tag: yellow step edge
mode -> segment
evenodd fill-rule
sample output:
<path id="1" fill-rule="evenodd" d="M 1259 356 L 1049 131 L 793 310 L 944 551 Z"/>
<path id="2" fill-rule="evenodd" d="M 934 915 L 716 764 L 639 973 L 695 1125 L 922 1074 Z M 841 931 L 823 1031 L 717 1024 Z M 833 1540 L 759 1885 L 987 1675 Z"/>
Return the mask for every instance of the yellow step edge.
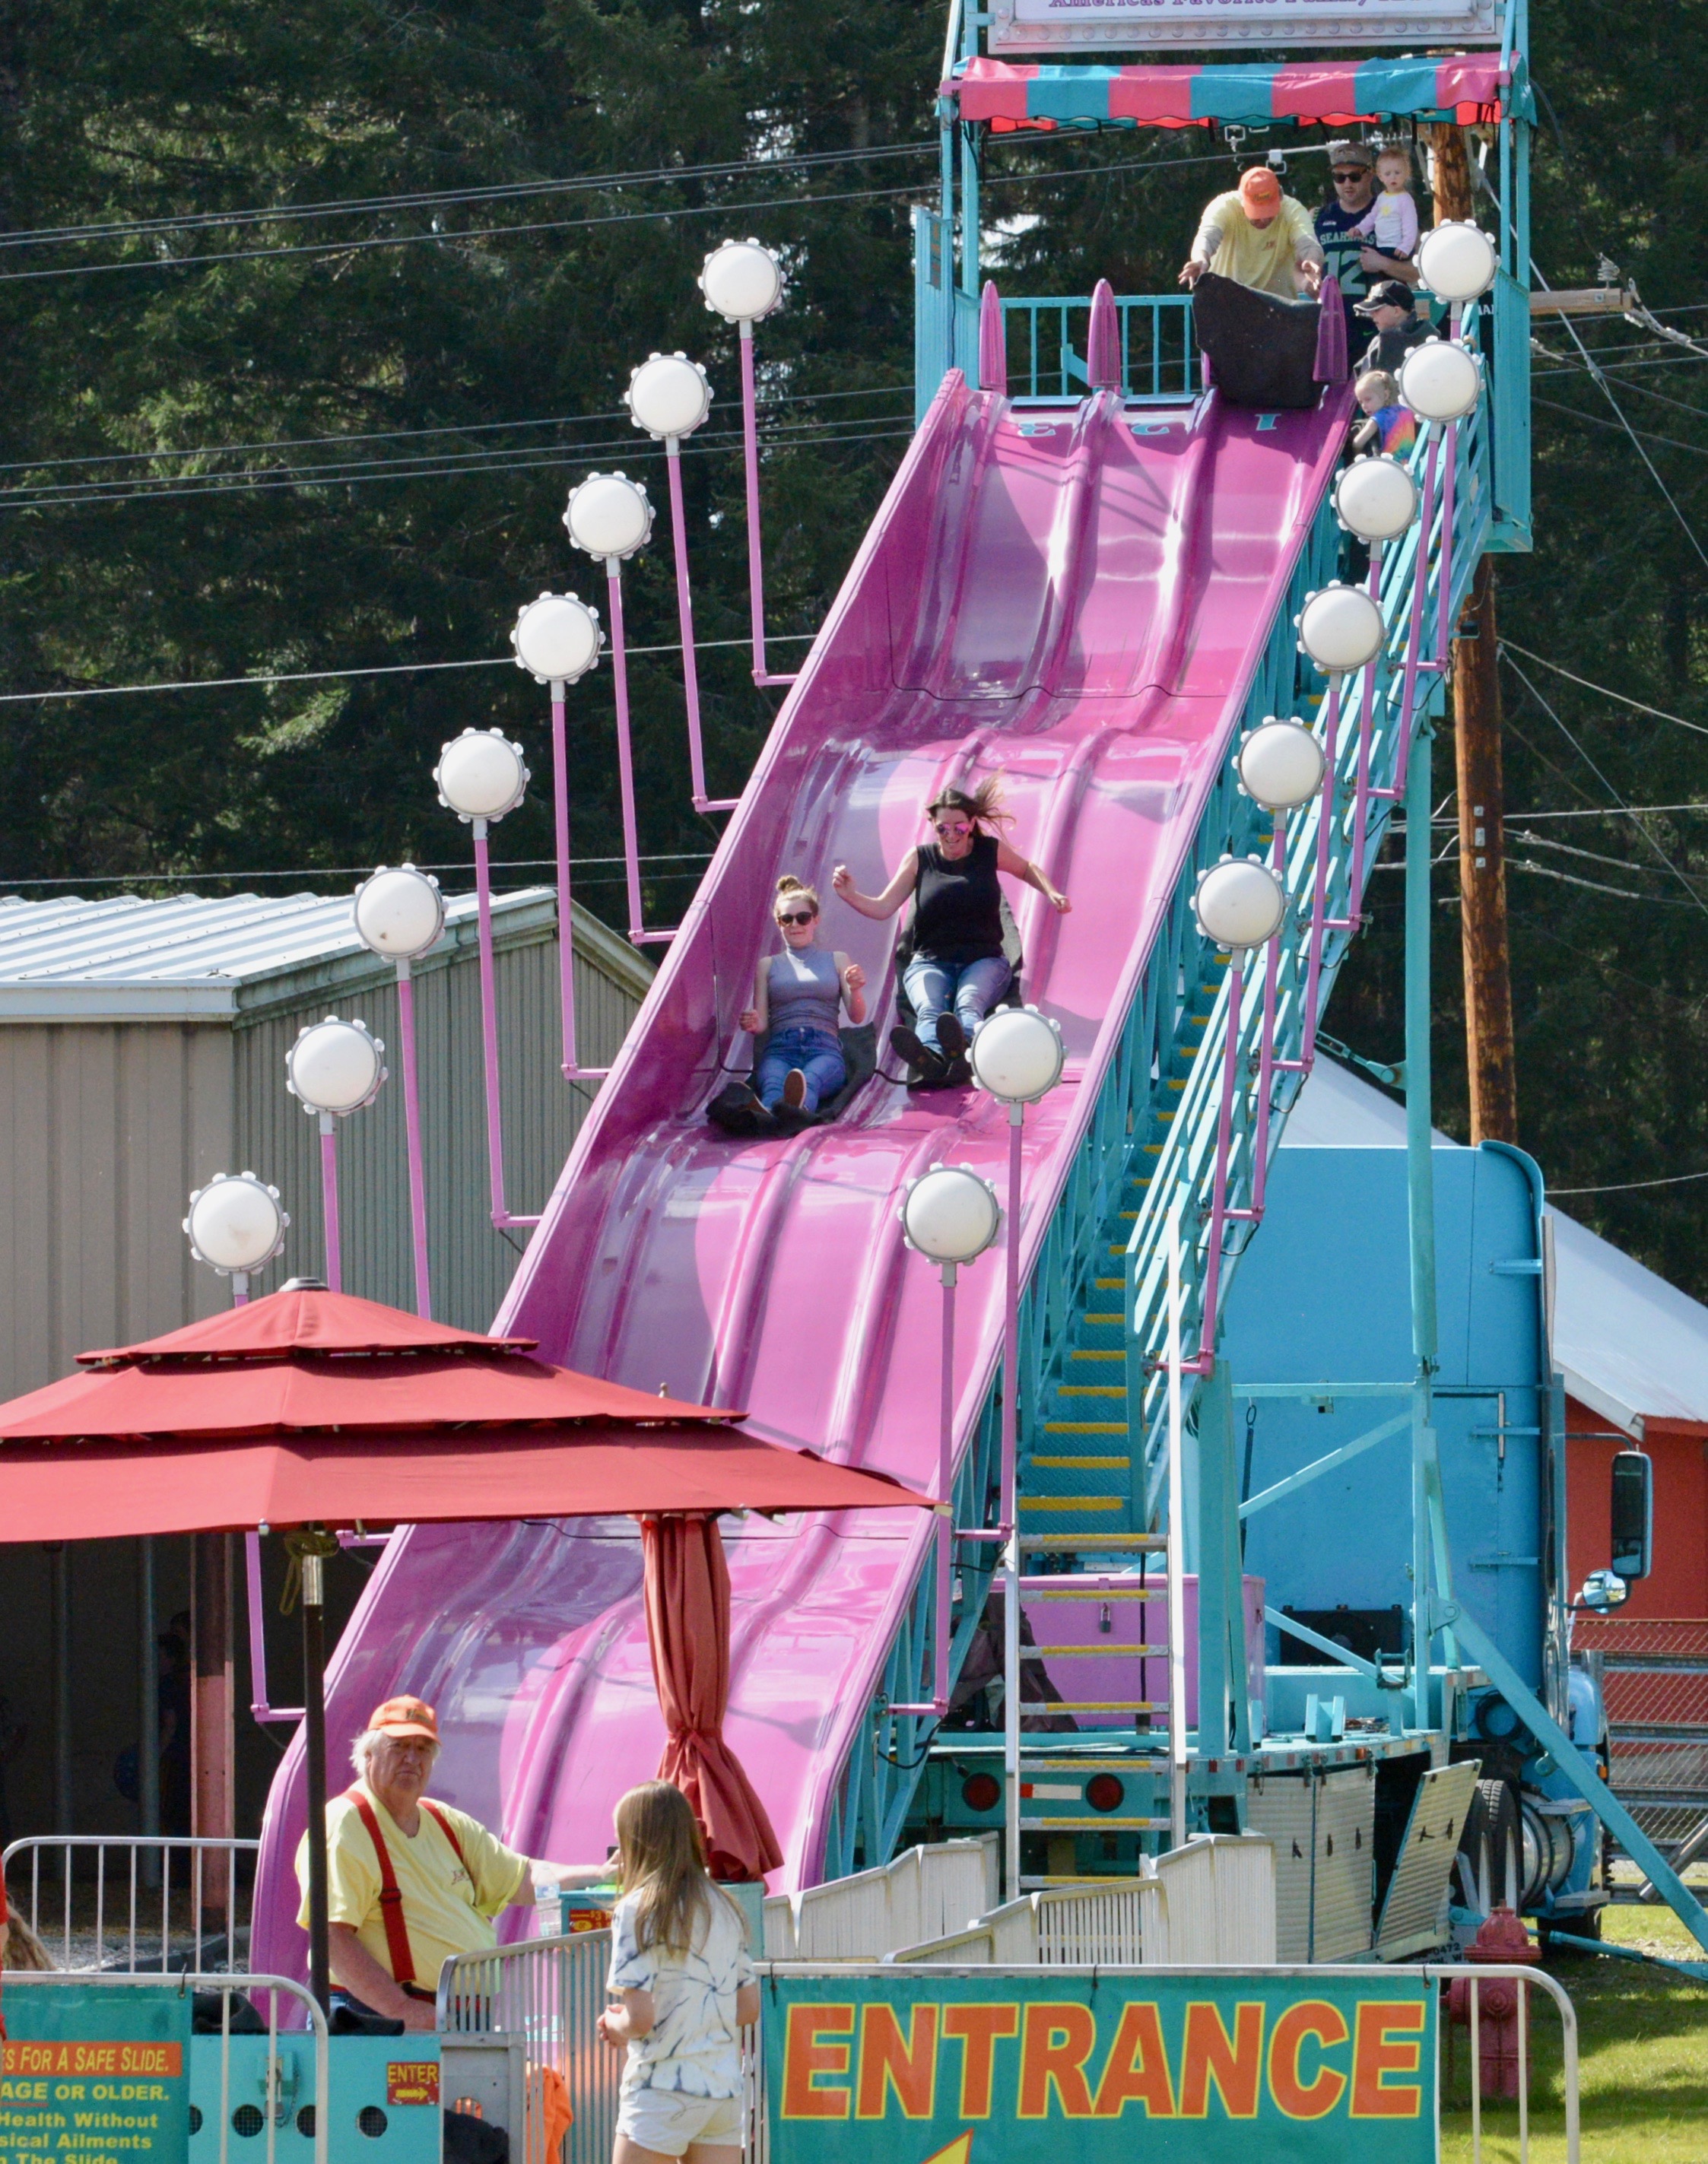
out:
<path id="1" fill-rule="evenodd" d="M 1043 1432 L 1055 1434 L 1105 1434 L 1126 1436 L 1130 1432 L 1129 1425 L 1124 1422 L 1048 1421 L 1043 1424 Z"/>
<path id="2" fill-rule="evenodd" d="M 1123 1384 L 1106 1385 L 1080 1385 L 1064 1384 L 1057 1386 L 1057 1395 L 1061 1396 L 1087 1396 L 1107 1398 L 1123 1398 L 1127 1393 L 1127 1386 Z"/>
<path id="3" fill-rule="evenodd" d="M 1033 1467 L 1061 1470 L 1079 1469 L 1099 1471 L 1131 1469 L 1129 1456 L 1092 1457 L 1052 1456 L 1034 1455 L 1028 1462 Z"/>
<path id="4" fill-rule="evenodd" d="M 1119 1313 L 1091 1312 L 1082 1314 L 1081 1321 L 1089 1326 L 1122 1326 L 1124 1322 L 1124 1316 Z M 1104 1281 L 1099 1280 L 1097 1284 L 1101 1286 Z"/>
<path id="5" fill-rule="evenodd" d="M 1123 1278 L 1100 1278 L 1094 1280 L 1094 1289 L 1101 1290 L 1115 1289 L 1124 1289 L 1125 1281 Z"/>
<path id="6" fill-rule="evenodd" d="M 1072 1359 L 1105 1362 L 1120 1361 L 1125 1358 L 1124 1352 L 1119 1350 L 1106 1348 L 1089 1348 L 1074 1351 L 1070 1356 Z"/>
<path id="7" fill-rule="evenodd" d="M 1108 1497 L 1074 1497 L 1055 1496 L 1020 1500 L 1019 1507 L 1022 1512 L 1048 1512 L 1068 1514 L 1122 1510 L 1126 1507 L 1124 1499 Z"/>
<path id="8" fill-rule="evenodd" d="M 1183 1091 L 1188 1085 L 1185 1078 L 1176 1079 L 1171 1078 L 1168 1079 L 1167 1085 L 1169 1090 L 1178 1092 Z"/>

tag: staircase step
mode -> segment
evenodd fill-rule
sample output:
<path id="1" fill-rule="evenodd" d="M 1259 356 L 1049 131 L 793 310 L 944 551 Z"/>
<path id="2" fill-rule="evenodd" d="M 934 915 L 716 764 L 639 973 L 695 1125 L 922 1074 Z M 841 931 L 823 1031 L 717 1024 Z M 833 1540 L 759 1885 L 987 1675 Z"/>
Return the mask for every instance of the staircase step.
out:
<path id="1" fill-rule="evenodd" d="M 1034 1455 L 1028 1462 L 1033 1468 L 1054 1470 L 1073 1469 L 1112 1471 L 1130 1469 L 1131 1458 L 1125 1454 L 1117 1456 L 1073 1456 Z"/>
<path id="2" fill-rule="evenodd" d="M 1054 1512 L 1064 1514 L 1117 1512 L 1126 1508 L 1124 1498 L 1089 1496 L 1039 1496 L 1020 1498 L 1019 1509 L 1023 1513 Z"/>

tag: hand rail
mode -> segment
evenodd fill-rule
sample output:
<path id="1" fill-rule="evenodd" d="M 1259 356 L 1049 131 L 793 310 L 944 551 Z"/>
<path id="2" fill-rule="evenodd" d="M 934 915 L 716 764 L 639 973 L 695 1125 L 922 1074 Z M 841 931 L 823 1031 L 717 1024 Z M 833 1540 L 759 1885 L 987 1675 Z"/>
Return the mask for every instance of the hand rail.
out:
<path id="1" fill-rule="evenodd" d="M 1216 1163 L 1217 1100 L 1227 1063 L 1228 996 L 1222 964 L 1199 931 L 1191 906 L 1198 877 L 1226 848 L 1238 854 L 1269 843 L 1269 818 L 1238 791 L 1231 761 L 1213 780 L 1201 818 L 1022 1295 L 1018 1414 L 1027 1432 L 1055 1376 L 1106 1226 L 1108 1203 L 1142 1154 L 1154 1161 L 1122 1262 L 1136 1526 L 1158 1523 L 1167 1463 L 1168 1221 L 1176 1212 L 1184 1224 L 1182 1337 L 1201 1332 Z M 1232 1064 L 1236 1075 L 1256 1073 L 1266 1015 L 1272 1012 L 1278 1098 L 1264 1125 L 1270 1154 L 1315 1055 L 1304 1039 L 1307 989 L 1314 978 L 1322 1012 L 1358 921 L 1350 885 L 1354 861 L 1364 878 L 1379 854 L 1411 741 L 1444 701 L 1444 671 L 1403 667 L 1421 570 L 1420 623 L 1432 628 L 1443 621 L 1443 502 L 1435 502 L 1427 538 L 1415 527 L 1382 554 L 1378 592 L 1389 638 L 1370 670 L 1346 678 L 1340 710 L 1360 722 L 1339 733 L 1331 810 L 1318 802 L 1289 818 L 1285 838 L 1289 912 L 1280 938 L 1274 998 L 1243 1002 Z M 935 1729 L 888 1709 L 917 1699 L 933 1658 L 932 1573 L 924 1571 L 892 1642 L 881 1686 L 855 1742 L 828 1815 L 823 1874 L 833 1878 L 888 1856 L 900 1837 Z M 1299 654 L 1295 621 L 1307 594 L 1331 579 L 1344 535 L 1327 499 L 1318 509 L 1253 676 L 1240 730 L 1301 709 L 1320 681 Z M 1459 484 L 1452 493 L 1445 621 L 1469 586 L 1490 524 L 1492 412 L 1486 396 L 1471 418 L 1452 425 Z M 1220 1258 L 1218 1307 L 1257 1217 L 1253 1214 L 1257 1121 L 1248 1082 L 1234 1095 L 1222 1216 L 1243 1224 Z M 1000 1384 L 996 1379 L 956 1473 L 954 1524 L 987 1526 Z M 995 1557 L 970 1541 L 958 1550 L 964 1594 L 949 1654 L 953 1679 L 977 1628 Z M 1184 1092 L 1168 1089 L 1169 1069 L 1198 997 L 1212 1001 Z M 1411 459 L 1416 472 L 1438 458 L 1447 429 L 1426 423 Z M 1463 335 L 1474 344 L 1492 313 L 1480 303 L 1465 311 Z M 1320 908 L 1312 908 L 1324 817 L 1329 846 Z"/>

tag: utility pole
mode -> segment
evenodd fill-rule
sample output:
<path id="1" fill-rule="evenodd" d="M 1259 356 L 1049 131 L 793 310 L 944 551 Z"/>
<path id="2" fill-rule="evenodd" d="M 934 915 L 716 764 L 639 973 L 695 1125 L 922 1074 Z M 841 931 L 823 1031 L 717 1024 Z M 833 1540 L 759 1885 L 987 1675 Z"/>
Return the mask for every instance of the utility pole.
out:
<path id="1" fill-rule="evenodd" d="M 1479 561 L 1452 648 L 1452 669 L 1458 812 L 1461 917 L 1471 1141 L 1518 1142 L 1505 866 L 1501 699 L 1498 673 L 1495 587 L 1492 563 L 1485 554 Z M 1443 123 L 1433 127 L 1435 221 L 1470 220 L 1474 213 L 1465 135 L 1457 126 Z"/>

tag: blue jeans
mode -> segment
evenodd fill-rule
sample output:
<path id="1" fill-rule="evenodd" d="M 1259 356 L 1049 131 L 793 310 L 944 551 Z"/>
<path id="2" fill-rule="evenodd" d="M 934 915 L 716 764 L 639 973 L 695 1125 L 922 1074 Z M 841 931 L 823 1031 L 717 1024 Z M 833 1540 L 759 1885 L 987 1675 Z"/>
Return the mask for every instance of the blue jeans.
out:
<path id="1" fill-rule="evenodd" d="M 847 1079 L 847 1067 L 838 1039 L 827 1032 L 808 1028 L 791 1028 L 772 1034 L 754 1073 L 753 1085 L 763 1105 L 773 1110 L 781 1102 L 785 1079 L 791 1069 L 800 1069 L 807 1080 L 804 1111 L 816 1111 L 822 1101 L 842 1088 Z"/>
<path id="2" fill-rule="evenodd" d="M 968 1037 L 1009 985 L 1013 973 L 1006 959 L 999 956 L 960 964 L 948 964 L 922 957 L 912 959 L 903 971 L 903 984 L 916 1015 L 916 1033 L 927 1048 L 938 1052 L 938 1021 L 943 1013 L 953 1007 Z"/>

